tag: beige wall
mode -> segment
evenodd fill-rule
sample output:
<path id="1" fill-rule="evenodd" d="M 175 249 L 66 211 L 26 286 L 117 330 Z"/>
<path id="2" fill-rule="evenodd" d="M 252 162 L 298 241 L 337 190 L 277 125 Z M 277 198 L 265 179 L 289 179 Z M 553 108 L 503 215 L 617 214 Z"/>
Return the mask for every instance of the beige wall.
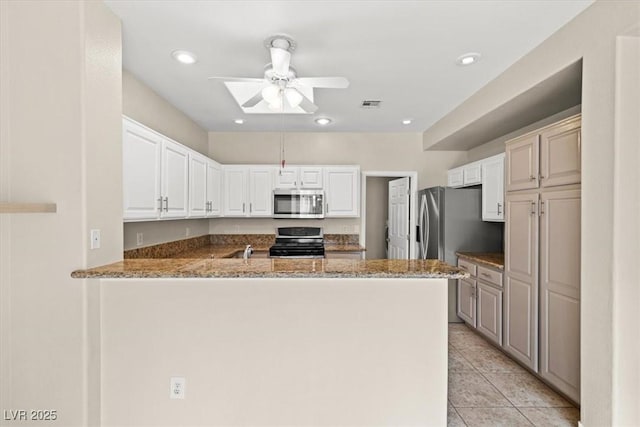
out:
<path id="1" fill-rule="evenodd" d="M 72 270 L 116 261 L 122 255 L 121 159 L 121 46 L 119 21 L 101 2 L 1 2 L 0 9 L 0 201 L 56 202 L 58 212 L 47 214 L 0 214 L 0 410 L 56 409 L 59 419 L 46 425 L 77 426 L 96 425 L 100 417 L 99 348 L 99 318 L 87 309 L 98 301 L 97 285 L 69 277 Z M 88 249 L 90 228 L 102 229 L 102 248 L 92 251 Z M 17 421 L 16 425 L 41 425 L 43 421 Z"/>
<path id="2" fill-rule="evenodd" d="M 176 108 L 129 72 L 124 69 L 122 85 L 123 114 L 207 156 L 208 148 L 208 139 L 207 132 Z M 187 228 L 189 228 L 189 237 L 204 235 L 209 233 L 209 221 L 205 219 L 187 220 L 156 221 L 124 224 L 124 246 L 125 250 L 187 238 Z M 137 246 L 137 233 L 143 233 L 143 242 L 142 246 Z"/>
<path id="3" fill-rule="evenodd" d="M 446 172 L 453 164 L 465 162 L 467 152 L 423 152 L 422 147 L 422 137 L 420 133 L 349 133 L 327 132 L 285 133 L 285 157 L 288 164 L 359 164 L 362 171 L 418 171 L 418 188 L 446 184 Z M 224 164 L 244 163 L 267 164 L 279 164 L 281 133 L 273 132 L 209 132 L 209 156 Z M 271 233 L 276 226 L 284 225 L 281 221 L 266 219 L 252 220 L 227 218 L 211 220 L 211 233 L 231 233 L 235 230 L 250 227 L 251 232 L 260 233 Z M 348 219 L 342 220 L 324 220 L 325 232 L 343 232 L 344 227 L 359 233 L 359 220 Z"/>
<path id="4" fill-rule="evenodd" d="M 612 390 L 614 368 L 622 370 L 616 374 L 625 377 L 626 368 L 619 365 L 624 357 L 613 344 L 614 314 L 625 308 L 614 300 L 614 290 L 621 286 L 627 267 L 614 263 L 614 247 L 625 244 L 619 241 L 628 237 L 614 234 L 614 219 L 625 222 L 615 226 L 632 230 L 637 219 L 624 216 L 616 210 L 630 208 L 627 204 L 614 206 L 614 195 L 620 186 L 614 161 L 618 150 L 616 146 L 616 124 L 621 112 L 616 109 L 615 89 L 618 78 L 616 71 L 616 38 L 637 27 L 640 22 L 640 1 L 607 1 L 599 0 L 458 107 L 424 133 L 424 145 L 427 147 L 501 106 L 506 102 L 572 63 L 582 58 L 583 69 L 582 92 L 582 247 L 581 332 L 581 420 L 585 426 L 611 425 L 622 410 L 614 400 L 622 398 Z M 629 334 L 617 339 L 638 341 L 638 336 Z M 638 180 L 624 189 L 638 192 Z M 636 405 L 640 396 L 634 395 Z M 637 117 L 628 126 L 638 122 Z"/>
<path id="5" fill-rule="evenodd" d="M 446 293 L 447 281 L 443 279 L 279 279 L 233 279 L 107 280 L 103 282 L 103 426 L 176 426 L 241 426 L 276 425 L 303 426 L 446 425 L 447 356 Z M 186 400 L 169 400 L 169 382 L 172 375 L 186 378 Z"/>

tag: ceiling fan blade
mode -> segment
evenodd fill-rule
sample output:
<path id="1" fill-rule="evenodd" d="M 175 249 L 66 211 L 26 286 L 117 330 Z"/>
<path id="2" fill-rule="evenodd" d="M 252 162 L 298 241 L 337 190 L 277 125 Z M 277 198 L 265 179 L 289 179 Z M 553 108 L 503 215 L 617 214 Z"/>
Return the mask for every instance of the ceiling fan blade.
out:
<path id="1" fill-rule="evenodd" d="M 300 109 L 301 107 L 305 112 L 309 113 L 313 113 L 317 111 L 318 107 L 305 96 L 302 94 L 302 100 L 299 105 Z"/>
<path id="2" fill-rule="evenodd" d="M 302 78 L 297 78 L 295 81 L 300 84 L 316 88 L 347 88 L 349 85 L 349 80 L 343 77 L 304 77 Z"/>
<path id="3" fill-rule="evenodd" d="M 272 47 L 270 49 L 272 64 L 273 69 L 275 74 L 281 77 L 285 77 L 288 75 L 290 63 L 291 56 L 290 52 L 284 49 Z"/>
<path id="4" fill-rule="evenodd" d="M 221 80 L 226 81 L 243 82 L 260 83 L 264 82 L 264 78 L 251 78 L 239 77 L 217 76 L 208 77 L 208 80 Z"/>
<path id="5" fill-rule="evenodd" d="M 262 91 L 258 91 L 254 96 L 242 104 L 243 109 L 244 108 L 250 108 L 256 106 L 259 102 L 263 100 Z"/>

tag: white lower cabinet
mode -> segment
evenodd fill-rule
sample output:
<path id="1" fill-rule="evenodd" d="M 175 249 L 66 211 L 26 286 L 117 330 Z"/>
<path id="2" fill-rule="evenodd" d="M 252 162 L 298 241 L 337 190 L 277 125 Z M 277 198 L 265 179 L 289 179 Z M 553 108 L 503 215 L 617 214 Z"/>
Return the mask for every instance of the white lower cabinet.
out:
<path id="1" fill-rule="evenodd" d="M 499 346 L 502 346 L 502 322 L 503 304 L 502 273 L 499 269 L 476 263 L 464 258 L 459 258 L 458 267 L 470 273 L 470 278 L 458 280 L 458 288 L 457 315 L 467 323 Z"/>
<path id="2" fill-rule="evenodd" d="M 457 315 L 472 327 L 476 327 L 476 280 L 472 279 L 458 279 L 458 292 Z"/>

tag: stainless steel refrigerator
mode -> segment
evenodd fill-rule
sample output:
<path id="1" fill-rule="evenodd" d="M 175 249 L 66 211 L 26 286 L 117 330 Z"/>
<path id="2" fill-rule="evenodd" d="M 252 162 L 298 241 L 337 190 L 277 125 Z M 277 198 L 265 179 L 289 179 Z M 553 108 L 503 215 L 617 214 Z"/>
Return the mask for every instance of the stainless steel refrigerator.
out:
<path id="1" fill-rule="evenodd" d="M 503 252 L 503 223 L 488 222 L 482 221 L 481 202 L 481 188 L 467 188 L 459 189 L 440 187 L 433 187 L 418 191 L 418 229 L 416 234 L 419 247 L 420 258 L 427 259 L 438 259 L 455 266 L 457 262 L 456 251 L 475 252 Z M 449 284 L 449 322 L 461 322 L 456 313 L 457 291 L 456 280 L 451 280 Z"/>

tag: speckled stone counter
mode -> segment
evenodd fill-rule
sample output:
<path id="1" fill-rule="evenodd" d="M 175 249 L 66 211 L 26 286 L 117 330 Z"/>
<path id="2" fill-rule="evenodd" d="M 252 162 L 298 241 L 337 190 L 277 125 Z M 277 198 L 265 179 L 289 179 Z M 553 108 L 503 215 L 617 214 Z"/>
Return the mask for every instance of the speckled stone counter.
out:
<path id="1" fill-rule="evenodd" d="M 487 265 L 496 268 L 504 270 L 504 253 L 491 253 L 469 252 L 456 252 L 456 255 L 459 257 L 465 258 L 473 262 Z"/>
<path id="2" fill-rule="evenodd" d="M 108 265 L 85 270 L 74 271 L 71 277 L 78 278 L 284 278 L 295 277 L 324 278 L 437 278 L 456 279 L 469 277 L 469 274 L 457 268 L 437 260 L 358 260 L 336 259 L 251 259 L 205 258 L 201 259 L 185 258 L 159 259 L 128 259 Z"/>

